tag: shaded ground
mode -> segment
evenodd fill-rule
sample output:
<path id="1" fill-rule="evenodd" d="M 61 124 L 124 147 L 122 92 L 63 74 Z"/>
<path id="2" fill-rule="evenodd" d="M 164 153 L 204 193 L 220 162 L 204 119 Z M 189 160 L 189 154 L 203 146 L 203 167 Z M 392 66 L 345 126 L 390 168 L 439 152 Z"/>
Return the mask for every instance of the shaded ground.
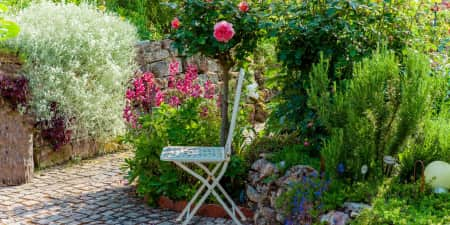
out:
<path id="1" fill-rule="evenodd" d="M 123 159 L 130 156 L 130 152 L 124 152 L 103 156 L 92 160 L 84 161 L 78 165 L 56 167 L 36 173 L 32 183 L 14 187 L 0 187 L 0 225 L 29 224 L 117 224 L 123 225 L 130 224 L 144 224 L 167 225 L 178 224 L 173 221 L 178 214 L 174 212 L 152 208 L 144 204 L 141 199 L 135 197 L 132 186 L 128 186 L 120 167 L 123 163 Z M 232 224 L 230 220 L 209 218 L 196 218 L 190 224 L 207 225 Z"/>

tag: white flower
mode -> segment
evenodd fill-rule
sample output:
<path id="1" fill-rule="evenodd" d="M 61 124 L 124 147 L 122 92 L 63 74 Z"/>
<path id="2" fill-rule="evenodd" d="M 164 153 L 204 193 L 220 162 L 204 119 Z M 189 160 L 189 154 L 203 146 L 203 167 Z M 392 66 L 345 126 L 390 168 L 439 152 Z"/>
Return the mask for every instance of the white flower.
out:
<path id="1" fill-rule="evenodd" d="M 28 57 L 24 66 L 24 73 L 29 80 L 32 97 L 31 107 L 38 120 L 48 119 L 51 115 L 49 104 L 54 101 L 58 102 L 61 110 L 69 117 L 76 117 L 75 124 L 69 124 L 76 135 L 89 133 L 104 137 L 114 136 L 124 131 L 125 126 L 122 119 L 124 85 L 133 74 L 137 67 L 134 63 L 135 51 L 134 46 L 137 41 L 136 29 L 127 22 L 122 20 L 117 16 L 99 11 L 93 6 L 83 3 L 79 5 L 54 3 L 47 1 L 34 1 L 31 5 L 20 12 L 12 19 L 20 25 L 21 31 L 19 37 L 11 40 L 7 43 L 12 47 L 16 47 Z"/>
<path id="2" fill-rule="evenodd" d="M 252 98 L 257 99 L 259 98 L 258 89 L 258 84 L 255 82 L 251 83 L 253 84 L 247 85 L 248 96 Z"/>

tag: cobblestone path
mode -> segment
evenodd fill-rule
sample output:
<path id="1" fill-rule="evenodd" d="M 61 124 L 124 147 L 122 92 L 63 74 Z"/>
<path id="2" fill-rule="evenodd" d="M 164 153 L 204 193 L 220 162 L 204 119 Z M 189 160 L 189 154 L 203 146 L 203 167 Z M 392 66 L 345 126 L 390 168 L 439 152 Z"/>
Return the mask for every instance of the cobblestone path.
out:
<path id="1" fill-rule="evenodd" d="M 125 184 L 124 173 L 120 170 L 124 158 L 131 155 L 127 152 L 123 152 L 104 156 L 82 162 L 76 165 L 56 167 L 36 173 L 32 183 L 14 187 L 0 187 L 0 225 L 29 224 L 117 224 L 121 225 L 136 224 L 175 225 L 174 220 L 178 214 L 174 212 L 152 208 L 144 204 L 141 199 L 134 196 L 133 188 Z M 207 225 L 232 224 L 230 220 L 220 219 L 195 217 L 190 224 Z"/>

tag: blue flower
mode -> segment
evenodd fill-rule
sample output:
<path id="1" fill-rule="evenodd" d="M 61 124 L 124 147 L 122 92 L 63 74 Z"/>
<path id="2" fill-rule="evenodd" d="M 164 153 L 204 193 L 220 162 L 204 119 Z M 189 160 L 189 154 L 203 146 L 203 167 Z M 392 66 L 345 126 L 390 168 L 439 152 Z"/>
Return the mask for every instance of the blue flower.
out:
<path id="1" fill-rule="evenodd" d="M 314 191 L 314 195 L 317 197 L 321 196 L 321 194 L 322 194 L 320 190 L 315 192 Z"/>
<path id="2" fill-rule="evenodd" d="M 337 169 L 337 170 L 339 174 L 343 174 L 345 170 L 345 167 L 343 163 L 339 163 Z"/>

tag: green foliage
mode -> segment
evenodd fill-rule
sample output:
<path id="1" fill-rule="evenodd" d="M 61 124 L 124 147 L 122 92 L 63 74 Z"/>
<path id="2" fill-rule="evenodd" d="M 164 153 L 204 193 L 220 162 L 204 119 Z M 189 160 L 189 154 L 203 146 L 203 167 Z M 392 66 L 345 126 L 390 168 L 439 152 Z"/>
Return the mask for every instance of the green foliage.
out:
<path id="1" fill-rule="evenodd" d="M 270 153 L 279 151 L 286 147 L 294 146 L 300 144 L 295 134 L 284 134 L 286 135 L 268 136 L 264 136 L 258 137 L 247 147 L 247 151 L 245 151 L 245 158 L 251 163 L 257 160 L 260 156 L 260 154 Z"/>
<path id="2" fill-rule="evenodd" d="M 330 138 L 325 143 L 322 151 L 329 173 L 336 175 L 339 163 L 343 168 L 344 174 L 354 180 L 362 179 L 360 170 L 363 165 L 369 166 L 369 176 L 378 176 L 382 167 L 382 160 L 385 155 L 395 155 L 401 151 L 406 140 L 416 129 L 426 110 L 430 105 L 430 85 L 433 78 L 429 77 L 430 69 L 427 57 L 409 50 L 404 56 L 404 61 L 401 68 L 395 54 L 389 51 L 383 50 L 375 52 L 372 57 L 366 58 L 355 66 L 353 79 L 344 83 L 346 88 L 336 90 L 337 85 L 331 86 L 327 73 L 329 66 L 328 61 L 322 59 L 319 64 L 313 66 L 310 76 L 311 83 L 308 92 L 308 105 L 317 112 L 320 120 L 331 133 Z"/>
<path id="3" fill-rule="evenodd" d="M 7 12 L 7 7 L 0 2 L 0 41 L 3 41 L 12 38 L 16 37 L 19 33 L 20 29 L 18 25 L 15 23 L 11 21 L 4 19 L 2 15 L 3 13 Z"/>
<path id="4" fill-rule="evenodd" d="M 419 193 L 419 184 L 400 184 L 388 181 L 381 186 L 378 194 L 372 203 L 373 209 L 371 210 L 364 210 L 361 214 L 352 224 L 370 225 L 381 224 L 397 224 L 401 225 L 414 224 L 420 225 L 437 224 L 447 224 L 450 220 L 450 194 L 432 194 L 428 188 L 424 193 Z"/>
<path id="5" fill-rule="evenodd" d="M 331 181 L 329 189 L 324 195 L 322 199 L 323 203 L 324 210 L 334 210 L 341 207 L 346 202 L 358 202 L 370 204 L 373 199 L 378 193 L 378 188 L 382 183 L 379 181 L 363 181 L 357 182 L 350 184 L 340 180 L 335 180 L 337 179 Z"/>
<path id="6" fill-rule="evenodd" d="M 108 138 L 123 133 L 125 126 L 122 119 L 122 110 L 124 106 L 124 96 L 125 84 L 132 75 L 136 68 L 134 61 L 135 53 L 134 46 L 137 40 L 135 28 L 116 16 L 104 13 L 86 4 L 58 4 L 45 1 L 41 3 L 33 3 L 12 18 L 22 27 L 21 33 L 17 38 L 9 40 L 6 44 L 8 48 L 15 50 L 27 57 L 23 66 L 23 74 L 29 79 L 32 98 L 30 105 L 31 111 L 36 117 L 36 122 L 51 120 L 53 115 L 52 106 L 56 102 L 58 109 L 65 117 L 65 124 L 74 132 L 72 136 L 76 138 L 84 138 L 88 136 L 102 138 Z"/>
<path id="7" fill-rule="evenodd" d="M 182 25 L 172 33 L 171 37 L 175 42 L 174 44 L 177 49 L 190 55 L 200 53 L 209 57 L 216 58 L 231 57 L 230 54 L 231 51 L 236 54 L 236 59 L 242 59 L 256 48 L 257 42 L 262 33 L 258 26 L 261 19 L 258 6 L 252 3 L 248 12 L 240 12 L 238 8 L 238 1 L 232 0 L 221 1 L 215 0 L 211 1 L 197 0 L 187 0 L 180 6 L 182 9 L 178 17 Z M 235 31 L 235 35 L 229 42 L 225 43 L 218 42 L 213 35 L 214 29 L 214 25 L 223 20 L 232 24 Z"/>
<path id="8" fill-rule="evenodd" d="M 198 185 L 196 180 L 169 162 L 160 161 L 160 154 L 163 148 L 170 145 L 203 146 L 217 146 L 219 138 L 218 136 L 219 124 L 216 114 L 212 110 L 207 117 L 200 117 L 199 111 L 201 100 L 191 98 L 177 109 L 164 104 L 150 115 L 148 114 L 140 118 L 140 123 L 142 126 L 140 129 L 132 130 L 127 134 L 126 141 L 133 145 L 135 149 L 135 157 L 126 161 L 129 169 L 128 179 L 132 182 L 138 178 L 138 193 L 149 197 L 150 203 L 155 203 L 159 196 L 163 195 L 176 200 L 183 199 L 188 199 L 193 194 L 195 189 Z"/>
<path id="9" fill-rule="evenodd" d="M 269 161 L 279 164 L 280 162 L 284 162 L 284 166 L 279 166 L 281 170 L 280 173 L 284 175 L 284 171 L 296 165 L 307 165 L 311 166 L 315 168 L 320 168 L 320 160 L 316 157 L 312 157 L 308 151 L 308 147 L 306 147 L 302 144 L 303 145 L 295 145 L 282 147 L 281 149 L 278 149 L 269 156 Z"/>
<path id="10" fill-rule="evenodd" d="M 154 204 L 160 196 L 166 196 L 174 200 L 188 199 L 192 196 L 199 185 L 198 181 L 171 163 L 160 161 L 160 155 L 163 147 L 171 145 L 176 146 L 218 146 L 220 122 L 218 114 L 212 102 L 208 103 L 199 98 L 190 98 L 176 109 L 164 104 L 154 110 L 152 114 L 147 114 L 141 117 L 139 124 L 143 125 L 138 129 L 134 129 L 129 131 L 126 137 L 126 141 L 134 146 L 135 150 L 135 157 L 126 160 L 129 169 L 128 178 L 131 182 L 138 180 L 138 193 L 144 196 L 148 196 L 151 204 Z M 231 159 L 228 169 L 223 179 L 223 183 L 227 190 L 241 191 L 243 183 L 242 176 L 245 176 L 248 166 L 240 155 L 235 155 Z M 199 109 L 207 104 L 209 112 L 207 116 L 201 115 Z M 233 197 L 240 193 L 232 192 Z"/>
<path id="11" fill-rule="evenodd" d="M 319 61 L 321 51 L 330 61 L 332 74 L 336 72 L 335 76 L 344 76 L 350 74 L 352 63 L 371 53 L 381 41 L 388 41 L 388 46 L 397 49 L 403 49 L 410 32 L 407 27 L 409 20 L 401 15 L 402 11 L 398 9 L 405 3 L 381 1 L 382 2 L 347 0 L 349 1 L 333 0 L 322 1 L 318 0 L 304 1 L 291 4 L 280 3 L 272 6 L 272 13 L 276 15 L 274 24 L 276 32 L 272 31 L 273 35 L 278 37 L 279 59 L 291 70 L 309 71 L 312 65 Z"/>
<path id="12" fill-rule="evenodd" d="M 450 103 L 448 102 L 442 105 L 437 115 L 433 115 L 433 112 L 429 112 L 426 118 L 418 131 L 414 136 L 414 138 L 409 140 L 406 145 L 405 150 L 399 155 L 401 168 L 400 173 L 400 177 L 404 180 L 409 181 L 414 175 L 414 165 L 417 160 L 422 160 L 426 167 L 431 162 L 436 160 L 450 162 Z M 421 176 L 420 175 L 421 168 L 418 164 L 417 171 L 417 177 Z M 441 93 L 445 93 L 443 90 Z"/>
<path id="13" fill-rule="evenodd" d="M 171 19 L 173 18 L 176 12 L 176 4 L 178 0 L 168 2 L 160 0 L 134 0 L 132 1 L 126 0 L 52 0 L 53 2 L 62 3 L 60 2 L 69 3 L 73 3 L 78 5 L 82 3 L 88 3 L 97 6 L 101 10 L 105 10 L 116 13 L 122 17 L 127 19 L 134 25 L 136 26 L 140 39 L 149 39 L 153 40 L 162 38 L 164 34 L 168 33 Z M 13 11 L 18 11 L 29 6 L 34 1 L 30 0 L 5 0 L 5 2 L 13 7 Z"/>
<path id="14" fill-rule="evenodd" d="M 264 26 L 269 30 L 269 34 L 278 38 L 277 46 L 279 59 L 286 67 L 288 73 L 279 77 L 280 93 L 277 97 L 278 104 L 272 113 L 269 120 L 269 129 L 274 132 L 290 132 L 304 129 L 306 124 L 317 119 L 315 112 L 307 106 L 307 89 L 310 81 L 308 76 L 313 64 L 319 62 L 321 53 L 329 60 L 330 68 L 327 75 L 331 82 L 351 77 L 354 62 L 358 62 L 364 57 L 370 55 L 380 42 L 386 42 L 388 47 L 400 51 L 404 48 L 411 34 L 409 27 L 411 19 L 403 15 L 402 9 L 406 3 L 402 1 L 391 1 L 325 0 L 314 0 L 310 1 L 289 1 L 289 5 L 282 1 L 272 4 L 268 13 L 273 20 Z M 322 124 L 316 123 L 317 131 L 306 136 L 310 139 L 319 140 L 328 133 L 321 128 Z"/>
<path id="15" fill-rule="evenodd" d="M 126 18 L 137 27 L 138 33 L 141 39 L 159 39 L 163 37 L 163 35 L 169 32 L 170 23 L 177 11 L 176 4 L 180 0 L 170 1 L 172 3 L 167 3 L 161 0 L 136 0 L 132 1 L 124 0 L 109 0 L 105 2 L 106 9 L 113 11 Z M 100 3 L 102 1 L 96 1 Z"/>
<path id="16" fill-rule="evenodd" d="M 187 0 L 181 7 L 180 14 L 178 18 L 180 22 L 180 27 L 173 27 L 174 31 L 169 37 L 174 40 L 173 46 L 181 52 L 191 55 L 198 54 L 217 59 L 222 71 L 221 78 L 223 85 L 221 93 L 221 117 L 222 121 L 220 133 L 221 140 L 221 144 L 224 145 L 229 125 L 228 115 L 229 89 L 229 82 L 231 78 L 230 69 L 240 60 L 242 60 L 256 48 L 258 40 L 261 36 L 262 32 L 259 28 L 259 22 L 262 17 L 256 4 L 250 5 L 250 10 L 246 12 L 240 12 L 238 5 L 238 1 L 232 0 L 223 1 L 215 0 L 210 1 L 198 0 Z M 225 21 L 232 24 L 234 32 L 234 36 L 226 42 L 219 42 L 214 36 L 214 26 L 221 21 Z"/>

